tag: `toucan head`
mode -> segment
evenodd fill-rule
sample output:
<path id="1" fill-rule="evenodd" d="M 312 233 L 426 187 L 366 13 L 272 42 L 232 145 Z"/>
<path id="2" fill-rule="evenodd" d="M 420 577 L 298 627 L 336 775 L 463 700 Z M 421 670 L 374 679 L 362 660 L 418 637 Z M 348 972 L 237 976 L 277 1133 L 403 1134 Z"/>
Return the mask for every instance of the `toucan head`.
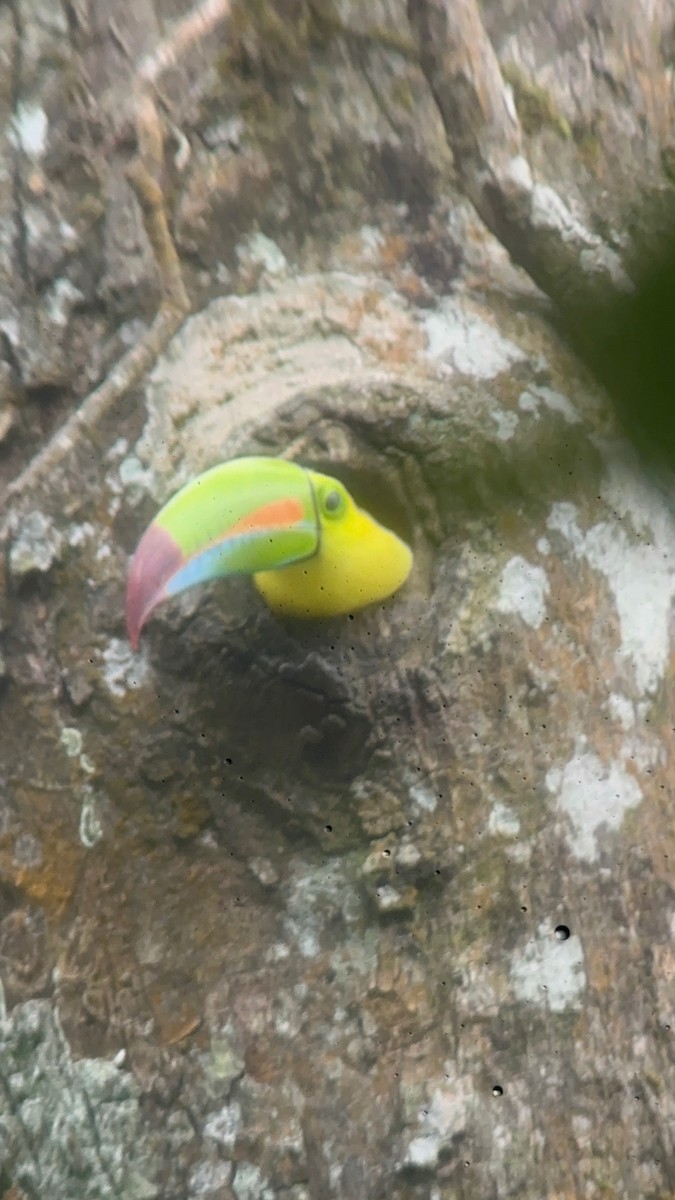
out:
<path id="1" fill-rule="evenodd" d="M 127 630 L 134 650 L 145 622 L 160 603 L 198 583 L 234 574 L 252 574 L 256 587 L 273 611 L 290 616 L 316 618 L 343 615 L 388 597 L 400 587 L 408 576 L 413 562 L 410 548 L 392 531 L 358 508 L 342 482 L 288 461 L 261 456 L 231 460 L 209 470 L 183 487 L 161 510 L 146 530 L 130 563 L 126 604 Z"/>

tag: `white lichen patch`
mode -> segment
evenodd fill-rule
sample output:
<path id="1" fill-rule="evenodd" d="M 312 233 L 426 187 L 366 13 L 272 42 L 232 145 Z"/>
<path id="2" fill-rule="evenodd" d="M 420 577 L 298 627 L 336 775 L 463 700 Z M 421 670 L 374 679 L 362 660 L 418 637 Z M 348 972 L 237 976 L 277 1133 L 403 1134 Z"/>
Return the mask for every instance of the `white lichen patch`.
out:
<path id="1" fill-rule="evenodd" d="M 595 248 L 601 245 L 600 238 L 591 232 L 564 202 L 556 191 L 547 185 L 536 184 L 532 190 L 531 213 L 532 223 L 540 228 L 555 230 L 565 242 L 576 242 L 589 248 Z"/>
<path id="2" fill-rule="evenodd" d="M 543 386 L 532 385 L 519 395 L 518 406 L 522 411 L 531 413 L 538 418 L 540 414 L 539 409 L 543 406 L 556 413 L 560 414 L 568 424 L 578 424 L 581 420 L 579 413 L 567 396 L 553 389 Z"/>
<path id="3" fill-rule="evenodd" d="M 299 872 L 290 882 L 283 925 L 285 933 L 293 942 L 303 957 L 314 958 L 322 948 L 324 928 L 332 924 L 339 914 L 346 921 L 355 921 L 360 911 L 360 901 L 357 893 L 339 862 L 332 860 L 317 867 L 311 867 L 307 864 L 299 864 Z"/>
<path id="4" fill-rule="evenodd" d="M 458 1011 L 474 1016 L 479 1013 L 485 1016 L 494 1017 L 498 1014 L 500 1003 L 503 997 L 503 975 L 492 963 L 476 962 L 473 949 L 457 956 L 455 963 L 457 975 L 462 978 L 456 989 L 456 995 Z"/>
<path id="5" fill-rule="evenodd" d="M 409 793 L 410 799 L 416 808 L 424 812 L 435 812 L 438 803 L 437 796 L 431 788 L 424 784 L 417 782 L 409 786 Z"/>
<path id="6" fill-rule="evenodd" d="M 613 719 L 618 722 L 624 731 L 628 731 L 634 727 L 636 719 L 635 707 L 632 702 L 626 696 L 616 693 L 611 693 L 608 699 L 607 704 L 608 710 Z"/>
<path id="7" fill-rule="evenodd" d="M 570 543 L 574 552 L 579 555 L 583 552 L 584 536 L 578 523 L 579 511 L 574 503 L 567 501 L 553 503 L 547 522 L 547 526 L 550 531 L 562 534 Z"/>
<path id="8" fill-rule="evenodd" d="M 407 1166 L 418 1168 L 426 1168 L 435 1167 L 438 1161 L 440 1146 L 439 1139 L 434 1135 L 419 1136 L 412 1139 L 407 1149 L 404 1161 Z"/>
<path id="9" fill-rule="evenodd" d="M 528 841 L 520 841 L 510 846 L 508 856 L 508 861 L 514 863 L 520 863 L 525 864 L 529 862 L 532 857 L 534 847 L 532 840 Z"/>
<path id="10" fill-rule="evenodd" d="M 103 679 L 107 688 L 114 696 L 122 697 L 130 690 L 140 687 L 147 681 L 149 674 L 149 668 L 146 660 L 142 654 L 134 653 L 127 641 L 116 638 L 112 638 L 103 652 Z"/>
<path id="11" fill-rule="evenodd" d="M 448 298 L 436 309 L 428 313 L 423 320 L 423 329 L 427 337 L 427 355 L 446 371 L 464 374 L 477 379 L 491 379 L 526 357 L 525 352 L 516 344 L 502 336 L 494 327 L 455 298 Z"/>
<path id="12" fill-rule="evenodd" d="M 260 232 L 256 232 L 246 239 L 236 250 L 237 256 L 240 262 L 249 262 L 260 267 L 267 273 L 271 275 L 284 275 L 288 270 L 288 262 L 280 247 L 271 239 Z"/>
<path id="13" fill-rule="evenodd" d="M 516 413 L 509 411 L 496 409 L 492 411 L 490 415 L 495 422 L 497 439 L 501 441 L 508 441 L 512 439 L 516 432 L 519 423 L 519 419 Z"/>
<path id="14" fill-rule="evenodd" d="M 210 1115 L 207 1119 L 204 1129 L 204 1136 L 214 1141 L 227 1150 L 232 1150 L 242 1123 L 242 1112 L 241 1107 L 237 1101 L 232 1101 Z"/>
<path id="15" fill-rule="evenodd" d="M 190 1196 L 192 1200 L 199 1198 L 206 1200 L 216 1200 L 229 1192 L 228 1186 L 232 1171 L 231 1163 L 227 1162 L 207 1162 L 197 1166 L 192 1172 L 189 1179 Z"/>
<path id="16" fill-rule="evenodd" d="M 549 592 L 549 584 L 547 574 L 542 567 L 531 563 L 521 556 L 516 554 L 506 565 L 501 573 L 499 596 L 496 603 L 496 608 L 503 613 L 518 615 L 530 628 L 539 629 L 546 616 L 546 598 Z"/>
<path id="17" fill-rule="evenodd" d="M 205 1073 L 211 1081 L 217 1083 L 220 1087 L 227 1088 L 238 1078 L 243 1075 L 245 1068 L 245 1062 L 239 1050 L 238 1038 L 229 1024 L 225 1024 L 211 1030 L 210 1045 L 210 1052 L 205 1062 Z"/>
<path id="18" fill-rule="evenodd" d="M 518 407 L 524 412 L 534 415 L 539 419 L 539 403 L 531 391 L 526 390 L 518 397 Z"/>
<path id="19" fill-rule="evenodd" d="M 85 300 L 84 294 L 66 277 L 59 277 L 45 294 L 45 304 L 47 315 L 53 324 L 63 328 L 67 326 L 73 307 Z"/>
<path id="20" fill-rule="evenodd" d="M 649 738 L 636 735 L 626 739 L 621 749 L 624 762 L 630 761 L 640 772 L 650 773 L 657 767 L 666 766 L 668 757 L 666 746 L 656 738 Z"/>
<path id="21" fill-rule="evenodd" d="M 137 456 L 132 454 L 122 460 L 119 467 L 119 481 L 131 504 L 136 504 L 148 494 L 154 495 L 155 478 L 153 472 L 145 467 Z"/>
<path id="22" fill-rule="evenodd" d="M 32 159 L 37 160 L 42 156 L 46 147 L 49 123 L 46 112 L 42 106 L 29 102 L 21 102 L 16 107 L 12 121 L 9 135 L 10 141 Z"/>
<path id="23" fill-rule="evenodd" d="M 399 845 L 396 858 L 398 865 L 408 869 L 412 868 L 418 865 L 422 859 L 422 854 L 418 847 L 412 842 L 403 840 Z"/>
<path id="24" fill-rule="evenodd" d="M 88 850 L 94 847 L 103 837 L 103 824 L 101 816 L 101 798 L 95 790 L 87 785 L 81 790 L 81 804 L 78 834 L 81 842 Z"/>
<path id="25" fill-rule="evenodd" d="M 87 754 L 82 752 L 83 744 L 83 736 L 80 730 L 75 727 L 64 726 L 61 730 L 59 737 L 60 744 L 69 758 L 77 758 L 80 767 L 85 774 L 94 775 L 97 769 L 93 761 Z"/>
<path id="26" fill-rule="evenodd" d="M 518 837 L 521 828 L 519 819 L 512 809 L 500 802 L 496 802 L 491 810 L 488 821 L 488 830 L 490 833 L 506 837 Z"/>
<path id="27" fill-rule="evenodd" d="M 470 1076 L 457 1076 L 449 1064 L 447 1081 L 432 1090 L 428 1102 L 418 1111 L 419 1132 L 410 1142 L 405 1153 L 404 1162 L 405 1166 L 430 1167 L 435 1165 L 443 1148 L 466 1129 L 469 1120 L 471 1107 L 475 1095 L 473 1082 Z"/>
<path id="28" fill-rule="evenodd" d="M 630 516 L 634 529 L 644 528 L 647 537 L 640 538 L 630 529 L 625 529 L 616 521 L 601 521 L 585 532 L 580 528 L 577 507 L 569 502 L 554 504 L 548 519 L 549 529 L 560 533 L 567 539 L 575 556 L 584 560 L 604 577 L 613 595 L 619 619 L 621 638 L 621 655 L 632 663 L 638 689 L 644 693 L 653 693 L 662 679 L 669 657 L 669 617 L 675 590 L 675 540 L 671 521 L 666 521 L 661 513 L 642 510 L 637 503 Z M 651 497 L 653 509 L 656 501 Z"/>
<path id="29" fill-rule="evenodd" d="M 604 827 L 610 830 L 619 830 L 627 811 L 637 806 L 643 798 L 638 782 L 620 763 L 604 764 L 595 753 L 585 752 L 576 754 L 562 769 L 554 768 L 546 774 L 546 784 L 550 792 L 556 796 L 559 810 L 567 818 L 568 826 L 567 838 L 570 848 L 577 858 L 591 862 L 597 859 L 599 851 L 599 832 Z"/>
<path id="30" fill-rule="evenodd" d="M 410 902 L 404 893 L 395 888 L 392 885 L 386 884 L 375 890 L 375 899 L 378 910 L 382 913 L 393 913 L 408 910 L 411 906 Z"/>
<path id="31" fill-rule="evenodd" d="M 127 454 L 129 446 L 128 439 L 124 437 L 119 437 L 105 453 L 104 458 L 105 462 L 113 462 L 124 457 Z"/>
<path id="32" fill-rule="evenodd" d="M 75 251 L 78 247 L 80 243 L 80 236 L 77 229 L 67 221 L 62 219 L 58 223 L 58 227 L 59 235 L 65 249 L 71 251 Z"/>
<path id="33" fill-rule="evenodd" d="M 73 758 L 81 754 L 83 745 L 83 738 L 80 730 L 74 727 L 62 727 L 59 737 L 59 741 L 67 756 Z"/>
<path id="34" fill-rule="evenodd" d="M 361 240 L 363 248 L 366 253 L 370 252 L 374 257 L 378 255 L 385 243 L 385 237 L 383 231 L 376 227 L 371 225 L 363 225 L 359 231 L 359 236 Z"/>
<path id="35" fill-rule="evenodd" d="M 82 546 L 95 535 L 96 531 L 91 521 L 90 522 L 74 523 L 69 526 L 66 532 L 66 536 L 69 546 L 76 548 Z"/>
<path id="36" fill-rule="evenodd" d="M 236 1168 L 236 1174 L 231 1186 L 237 1200 L 275 1200 L 275 1192 L 265 1179 L 258 1167 L 251 1163 L 239 1162 Z"/>
<path id="37" fill-rule="evenodd" d="M 510 978 L 515 995 L 521 1000 L 556 1013 L 580 1007 L 586 983 L 582 945 L 578 936 L 574 935 L 561 942 L 554 938 L 550 926 L 541 923 L 536 935 L 522 951 L 516 952 L 511 963 Z"/>
<path id="38" fill-rule="evenodd" d="M 19 527 L 18 533 L 10 548 L 9 557 L 9 566 L 11 574 L 16 578 L 22 578 L 35 571 L 45 573 L 60 558 L 63 542 L 62 536 L 50 518 L 40 511 L 35 511 L 26 517 Z"/>
<path id="39" fill-rule="evenodd" d="M 296 932 L 296 942 L 298 950 L 303 957 L 310 959 L 314 959 L 320 951 L 321 946 L 318 936 L 313 930 L 305 929 L 298 929 Z"/>
<path id="40" fill-rule="evenodd" d="M 274 942 L 265 953 L 265 960 L 271 963 L 279 962 L 288 959 L 291 953 L 290 948 L 286 942 Z"/>
<path id="41" fill-rule="evenodd" d="M 515 155 L 506 166 L 505 175 L 515 187 L 525 190 L 531 190 L 533 183 L 531 169 L 527 159 L 522 155 Z M 505 90 L 514 122 L 518 120 L 512 90 L 509 86 Z"/>
<path id="42" fill-rule="evenodd" d="M 249 867 L 262 886 L 267 887 L 275 886 L 279 881 L 279 874 L 273 863 L 268 859 L 261 856 L 253 858 L 249 860 Z"/>

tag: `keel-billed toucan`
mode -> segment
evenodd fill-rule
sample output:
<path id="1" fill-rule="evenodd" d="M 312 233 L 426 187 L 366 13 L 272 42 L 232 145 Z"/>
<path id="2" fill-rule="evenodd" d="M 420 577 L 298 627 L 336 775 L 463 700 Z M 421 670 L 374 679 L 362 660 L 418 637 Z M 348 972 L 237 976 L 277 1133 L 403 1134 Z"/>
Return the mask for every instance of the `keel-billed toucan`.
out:
<path id="1" fill-rule="evenodd" d="M 235 574 L 251 574 L 258 590 L 272 610 L 283 615 L 311 618 L 331 617 L 346 614 L 390 596 L 406 581 L 412 565 L 412 551 L 399 537 L 357 506 L 342 483 L 335 479 L 281 459 L 248 456 L 218 465 L 187 484 L 164 506 L 143 535 L 129 568 L 126 609 L 127 625 L 131 645 L 136 649 L 141 630 L 153 610 L 163 601 L 200 582 Z"/>

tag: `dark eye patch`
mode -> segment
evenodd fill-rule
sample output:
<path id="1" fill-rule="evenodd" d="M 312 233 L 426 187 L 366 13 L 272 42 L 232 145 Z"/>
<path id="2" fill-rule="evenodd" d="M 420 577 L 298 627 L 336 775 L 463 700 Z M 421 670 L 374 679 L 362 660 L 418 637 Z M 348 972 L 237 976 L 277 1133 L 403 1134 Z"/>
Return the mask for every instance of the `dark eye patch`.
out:
<path id="1" fill-rule="evenodd" d="M 336 490 L 327 492 L 324 498 L 324 510 L 328 513 L 334 513 L 340 508 L 341 502 L 341 494 Z"/>

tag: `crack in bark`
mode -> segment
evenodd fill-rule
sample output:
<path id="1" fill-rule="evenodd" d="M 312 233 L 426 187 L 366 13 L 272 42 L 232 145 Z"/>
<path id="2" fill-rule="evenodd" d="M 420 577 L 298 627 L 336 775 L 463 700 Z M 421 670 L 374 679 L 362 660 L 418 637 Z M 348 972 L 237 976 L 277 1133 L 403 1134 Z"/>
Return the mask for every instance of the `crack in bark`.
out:
<path id="1" fill-rule="evenodd" d="M 439 111 L 464 190 L 484 222 L 516 262 L 559 307 L 572 327 L 576 329 L 589 302 L 603 303 L 633 289 L 617 254 L 585 226 L 554 189 L 535 182 L 523 153 L 522 130 L 505 85 L 496 55 L 484 28 L 476 0 L 407 0 L 408 16 L 418 42 L 421 65 Z"/>

